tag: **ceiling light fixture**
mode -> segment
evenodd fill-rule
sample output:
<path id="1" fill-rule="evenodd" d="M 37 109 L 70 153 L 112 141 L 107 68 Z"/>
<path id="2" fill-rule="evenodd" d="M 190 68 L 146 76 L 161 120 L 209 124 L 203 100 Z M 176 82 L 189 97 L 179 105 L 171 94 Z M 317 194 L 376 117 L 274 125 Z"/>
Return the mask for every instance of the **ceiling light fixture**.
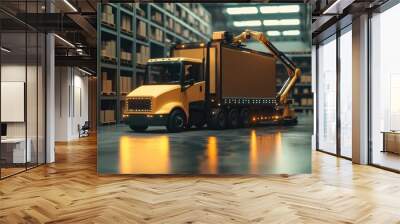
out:
<path id="1" fill-rule="evenodd" d="M 233 15 L 250 14 L 257 14 L 258 12 L 258 11 L 257 7 L 235 7 L 231 8 L 227 8 L 226 11 L 229 15 Z"/>
<path id="2" fill-rule="evenodd" d="M 279 20 L 264 20 L 263 23 L 266 26 L 283 26 L 294 25 L 298 25 L 300 24 L 300 20 L 298 19 L 283 19 Z"/>
<path id="3" fill-rule="evenodd" d="M 340 2 L 341 4 L 341 0 L 337 0 L 325 10 L 321 13 L 324 14 L 331 14 L 329 13 L 336 14 L 340 14 L 338 13 L 337 13 L 339 5 Z"/>
<path id="4" fill-rule="evenodd" d="M 78 70 L 90 76 L 94 75 L 93 74 L 79 67 L 78 66 Z"/>
<path id="5" fill-rule="evenodd" d="M 78 12 L 78 10 L 67 0 L 63 0 L 65 4 L 67 4 L 74 12 Z"/>
<path id="6" fill-rule="evenodd" d="M 10 53 L 12 51 L 4 47 L 1 47 L 1 49 L 0 47 L 1 51 L 3 51 L 7 53 Z"/>
<path id="7" fill-rule="evenodd" d="M 267 31 L 267 36 L 280 36 L 281 34 L 281 32 L 279 31 Z"/>
<path id="8" fill-rule="evenodd" d="M 300 30 L 285 30 L 287 31 L 283 31 L 283 35 L 286 36 L 296 36 L 300 35 Z"/>
<path id="9" fill-rule="evenodd" d="M 261 24 L 262 24 L 260 20 L 249 20 L 247 21 L 234 21 L 233 24 L 235 27 L 252 27 L 261 26 Z"/>
<path id="10" fill-rule="evenodd" d="M 53 35 L 63 42 L 69 46 L 73 48 L 75 48 L 75 45 L 65 39 L 60 36 L 56 34 Z"/>
<path id="11" fill-rule="evenodd" d="M 298 5 L 284 5 L 280 6 L 264 6 L 260 7 L 260 12 L 264 14 L 284 13 L 296 13 L 300 11 L 300 6 Z"/>

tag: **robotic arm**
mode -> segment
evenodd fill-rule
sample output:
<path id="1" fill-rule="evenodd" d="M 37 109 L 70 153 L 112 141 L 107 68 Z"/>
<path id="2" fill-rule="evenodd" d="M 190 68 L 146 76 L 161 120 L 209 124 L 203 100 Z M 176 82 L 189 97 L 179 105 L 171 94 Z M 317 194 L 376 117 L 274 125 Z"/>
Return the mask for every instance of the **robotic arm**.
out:
<path id="1" fill-rule="evenodd" d="M 297 80 L 301 74 L 301 70 L 295 66 L 295 64 L 285 55 L 276 48 L 267 38 L 262 32 L 247 30 L 237 36 L 233 37 L 232 43 L 239 44 L 245 42 L 250 39 L 256 40 L 262 43 L 270 50 L 273 55 L 277 60 L 281 61 L 287 70 L 289 76 L 280 90 L 277 95 L 277 103 L 281 105 L 287 105 L 288 96 L 290 92 L 293 88 Z"/>

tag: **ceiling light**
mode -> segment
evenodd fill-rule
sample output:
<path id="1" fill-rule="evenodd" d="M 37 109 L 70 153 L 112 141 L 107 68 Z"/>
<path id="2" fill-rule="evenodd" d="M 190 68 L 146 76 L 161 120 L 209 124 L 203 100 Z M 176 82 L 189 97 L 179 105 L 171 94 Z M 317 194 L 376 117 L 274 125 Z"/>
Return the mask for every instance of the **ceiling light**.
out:
<path id="1" fill-rule="evenodd" d="M 233 24 L 235 27 L 250 27 L 261 26 L 261 24 L 262 24 L 260 20 L 249 20 L 247 21 L 234 21 Z"/>
<path id="2" fill-rule="evenodd" d="M 267 36 L 280 36 L 281 34 L 281 32 L 279 31 L 267 31 Z"/>
<path id="3" fill-rule="evenodd" d="M 73 48 L 75 48 L 75 45 L 74 45 L 65 39 L 60 36 L 56 34 L 53 35 L 56 37 L 66 44 Z"/>
<path id="4" fill-rule="evenodd" d="M 280 21 L 281 25 L 298 25 L 300 24 L 300 20 L 298 19 L 283 19 L 281 20 Z"/>
<path id="5" fill-rule="evenodd" d="M 89 72 L 78 67 L 78 70 L 84 73 L 84 74 L 88 74 L 86 75 L 92 76 L 93 74 Z"/>
<path id="6" fill-rule="evenodd" d="M 0 47 L 1 51 L 3 51 L 7 53 L 10 53 L 12 51 L 4 47 Z"/>
<path id="7" fill-rule="evenodd" d="M 226 11 L 229 15 L 233 15 L 248 14 L 257 14 L 258 12 L 258 11 L 257 7 L 236 7 L 232 8 L 227 8 Z"/>
<path id="8" fill-rule="evenodd" d="M 78 10 L 67 0 L 63 0 L 65 4 L 67 4 L 74 12 L 78 12 Z"/>
<path id="9" fill-rule="evenodd" d="M 286 36 L 296 36 L 300 35 L 300 30 L 286 30 L 288 31 L 283 31 L 283 35 Z"/>
<path id="10" fill-rule="evenodd" d="M 280 20 L 264 20 L 263 23 L 265 26 L 279 26 L 280 24 Z"/>
<path id="11" fill-rule="evenodd" d="M 341 5 L 339 4 L 341 1 L 342 0 L 337 0 L 325 10 L 324 11 L 322 14 L 327 14 L 331 13 L 336 14 L 334 13 L 338 14 L 340 13 L 337 13 L 338 7 L 339 6 Z M 333 13 L 332 11 L 333 9 Z"/>
<path id="12" fill-rule="evenodd" d="M 298 25 L 300 24 L 300 20 L 298 19 L 284 19 L 280 20 L 264 20 L 263 23 L 266 26 L 281 26 L 294 25 Z"/>
<path id="13" fill-rule="evenodd" d="M 298 5 L 284 5 L 280 6 L 264 6 L 260 7 L 260 12 L 265 14 L 282 13 L 296 13 L 300 11 L 300 6 Z"/>

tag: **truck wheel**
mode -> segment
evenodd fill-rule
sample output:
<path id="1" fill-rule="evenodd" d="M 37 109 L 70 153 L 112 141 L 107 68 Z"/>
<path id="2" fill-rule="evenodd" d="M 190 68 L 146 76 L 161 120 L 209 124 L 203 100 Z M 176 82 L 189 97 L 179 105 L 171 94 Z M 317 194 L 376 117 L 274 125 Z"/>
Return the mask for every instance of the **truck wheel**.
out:
<path id="1" fill-rule="evenodd" d="M 246 108 L 245 108 L 240 111 L 240 125 L 241 127 L 245 127 L 246 128 L 250 126 L 250 113 L 248 109 Z"/>
<path id="2" fill-rule="evenodd" d="M 173 110 L 169 116 L 169 117 L 167 125 L 167 130 L 170 132 L 180 132 L 184 130 L 187 124 L 186 119 L 184 112 L 178 109 L 174 110 Z"/>
<path id="3" fill-rule="evenodd" d="M 237 109 L 231 109 L 228 114 L 228 119 L 227 126 L 230 128 L 237 128 L 239 125 L 239 113 Z"/>
<path id="4" fill-rule="evenodd" d="M 149 126 L 142 126 L 130 125 L 129 127 L 136 132 L 141 132 L 145 131 L 148 127 Z"/>
<path id="5" fill-rule="evenodd" d="M 226 119 L 225 111 L 220 109 L 217 109 L 213 111 L 210 117 L 210 119 L 207 124 L 209 128 L 214 129 L 220 130 L 225 129 L 226 125 L 227 117 Z"/>

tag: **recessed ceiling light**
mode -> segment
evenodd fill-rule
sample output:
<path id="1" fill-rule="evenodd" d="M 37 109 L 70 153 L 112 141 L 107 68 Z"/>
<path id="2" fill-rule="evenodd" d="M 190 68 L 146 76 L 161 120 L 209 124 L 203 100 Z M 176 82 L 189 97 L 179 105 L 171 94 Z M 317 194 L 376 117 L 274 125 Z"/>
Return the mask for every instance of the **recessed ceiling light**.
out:
<path id="1" fill-rule="evenodd" d="M 78 69 L 78 70 L 85 74 L 89 75 L 90 76 L 94 75 L 93 74 L 85 70 L 80 68 L 79 66 Z"/>
<path id="2" fill-rule="evenodd" d="M 281 34 L 281 32 L 279 31 L 267 31 L 267 36 L 280 36 Z"/>
<path id="3" fill-rule="evenodd" d="M 78 12 L 78 10 L 67 0 L 63 0 L 65 4 L 67 4 L 74 12 Z"/>
<path id="4" fill-rule="evenodd" d="M 257 14 L 258 12 L 258 11 L 257 7 L 235 7 L 231 8 L 227 8 L 226 11 L 229 15 L 233 15 L 248 14 Z"/>
<path id="5" fill-rule="evenodd" d="M 60 36 L 56 34 L 53 35 L 58 38 L 60 40 L 69 46 L 73 48 L 75 48 L 75 45 L 74 45 L 70 42 Z"/>
<path id="6" fill-rule="evenodd" d="M 4 52 L 9 53 L 12 51 L 4 47 L 1 47 L 0 50 Z"/>
<path id="7" fill-rule="evenodd" d="M 264 20 L 263 23 L 266 26 L 283 26 L 294 25 L 298 25 L 300 24 L 300 20 L 298 19 L 283 19 L 279 20 Z"/>
<path id="8" fill-rule="evenodd" d="M 295 13 L 300 11 L 300 6 L 298 5 L 284 5 L 280 6 L 264 6 L 260 7 L 260 12 L 265 14 L 282 13 Z"/>
<path id="9" fill-rule="evenodd" d="M 233 24 L 235 27 L 250 27 L 261 26 L 261 24 L 262 24 L 260 20 L 248 20 L 246 21 L 234 21 Z"/>
<path id="10" fill-rule="evenodd" d="M 300 30 L 285 30 L 287 31 L 283 31 L 283 35 L 286 36 L 296 36 L 300 35 Z"/>

